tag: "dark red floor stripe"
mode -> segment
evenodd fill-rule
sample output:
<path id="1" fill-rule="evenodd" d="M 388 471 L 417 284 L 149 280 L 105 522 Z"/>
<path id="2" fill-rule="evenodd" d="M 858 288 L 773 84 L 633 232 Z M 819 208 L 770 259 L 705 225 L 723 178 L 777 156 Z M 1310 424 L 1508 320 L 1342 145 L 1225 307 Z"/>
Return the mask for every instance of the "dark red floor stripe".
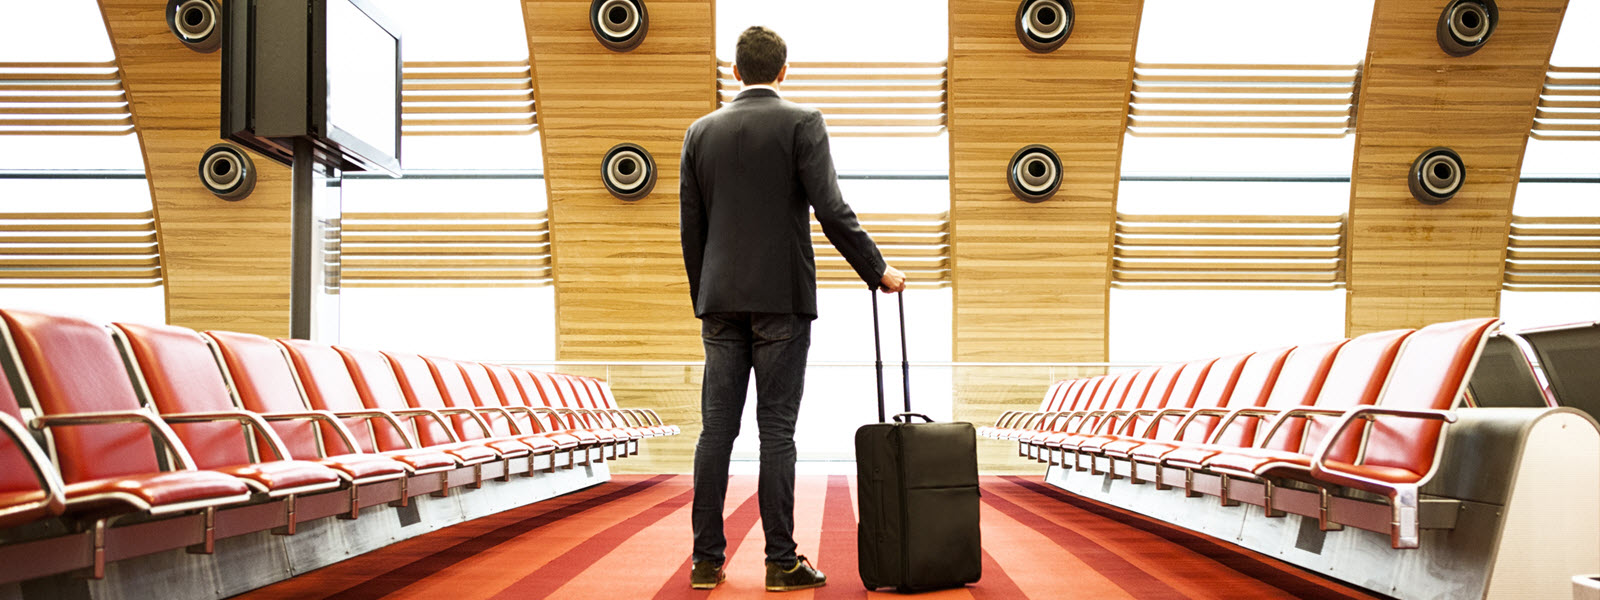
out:
<path id="1" fill-rule="evenodd" d="M 1028 526 L 1051 540 L 1136 598 L 1169 598 L 1178 599 L 1187 597 L 1151 574 L 1131 563 L 1122 556 L 1108 549 L 1089 538 L 995 494 L 987 494 L 981 497 L 986 503 L 1013 519 Z"/>
<path id="2" fill-rule="evenodd" d="M 823 512 L 822 531 L 816 566 L 828 576 L 828 585 L 817 589 L 814 600 L 854 599 L 866 597 L 867 593 L 860 583 L 856 537 L 857 529 L 850 495 L 849 478 L 844 475 L 831 475 L 828 480 Z"/>
<path id="3" fill-rule="evenodd" d="M 1017 476 L 1003 476 L 1004 480 L 1036 493 L 1071 505 L 1094 515 L 1152 534 L 1207 558 L 1238 573 L 1284 591 L 1299 599 L 1343 599 L 1372 597 L 1364 594 L 1350 594 L 1336 588 L 1326 587 L 1316 582 L 1283 570 L 1243 551 L 1234 549 L 1201 535 L 1173 526 L 1161 524 L 1094 501 L 1079 497 L 1049 485 Z"/>
<path id="4" fill-rule="evenodd" d="M 494 596 L 495 600 L 536 599 L 547 597 L 640 531 L 654 524 L 688 503 L 692 498 L 694 492 L 690 489 L 657 504 L 604 530 L 523 577 Z"/>
<path id="5" fill-rule="evenodd" d="M 342 600 L 365 600 L 381 598 L 442 571 L 516 537 L 572 516 L 645 491 L 672 478 L 672 475 L 660 475 L 583 501 L 551 510 L 508 524 L 385 572 L 330 596 Z"/>
<path id="6" fill-rule="evenodd" d="M 759 518 L 759 506 L 756 494 L 751 494 L 724 522 L 724 532 L 729 543 L 725 552 L 725 565 L 730 561 Z M 690 587 L 688 575 L 692 567 L 692 556 L 683 562 L 673 575 L 658 591 L 654 596 L 654 600 L 669 600 L 687 598 L 703 598 L 711 592 L 704 590 L 695 590 Z"/>
<path id="7" fill-rule="evenodd" d="M 982 575 L 979 583 L 968 588 L 976 600 L 1009 600 L 1027 597 L 1023 592 L 988 552 L 984 551 L 982 555 Z"/>

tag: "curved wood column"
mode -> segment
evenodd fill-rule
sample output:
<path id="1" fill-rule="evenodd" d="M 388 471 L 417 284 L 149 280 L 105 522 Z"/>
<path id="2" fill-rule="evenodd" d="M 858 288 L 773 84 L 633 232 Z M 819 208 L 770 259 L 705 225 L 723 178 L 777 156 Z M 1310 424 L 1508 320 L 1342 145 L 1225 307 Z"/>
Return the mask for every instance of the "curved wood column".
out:
<path id="1" fill-rule="evenodd" d="M 165 282 L 167 322 L 196 329 L 221 329 L 273 336 L 289 335 L 290 245 L 290 170 L 252 154 L 260 176 L 252 195 L 239 202 L 224 201 L 209 193 L 198 180 L 197 166 L 203 151 L 219 141 L 221 52 L 202 54 L 186 49 L 167 28 L 163 2 L 150 0 L 99 0 L 119 64 L 144 158 L 153 202 Z"/>
<path id="2" fill-rule="evenodd" d="M 1352 336 L 1384 329 L 1418 327 L 1435 322 L 1498 314 L 1509 224 L 1521 163 L 1546 69 L 1567 0 L 1499 0 L 1500 24 L 1482 50 L 1465 57 L 1448 57 L 1436 43 L 1436 23 L 1447 0 L 1377 0 L 1361 84 L 1348 229 L 1347 334 Z M 1467 171 L 1463 189 L 1445 205 L 1427 206 L 1411 198 L 1406 182 L 1412 160 L 1435 145 L 1451 147 L 1461 155 Z"/>

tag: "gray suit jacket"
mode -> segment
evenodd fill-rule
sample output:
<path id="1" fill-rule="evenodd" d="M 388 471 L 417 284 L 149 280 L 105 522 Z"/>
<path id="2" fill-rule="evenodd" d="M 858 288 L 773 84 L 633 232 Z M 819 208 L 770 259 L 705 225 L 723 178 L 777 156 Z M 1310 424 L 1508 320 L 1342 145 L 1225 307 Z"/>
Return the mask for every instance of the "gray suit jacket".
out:
<path id="1" fill-rule="evenodd" d="M 696 121 L 688 130 L 682 150 L 680 202 L 682 248 L 696 315 L 733 312 L 789 313 L 816 316 L 816 278 L 808 211 L 811 207 L 829 240 L 870 287 L 876 287 L 886 267 L 880 252 L 840 194 L 821 112 L 782 99 L 770 90 L 754 89 L 742 92 L 733 102 Z"/>

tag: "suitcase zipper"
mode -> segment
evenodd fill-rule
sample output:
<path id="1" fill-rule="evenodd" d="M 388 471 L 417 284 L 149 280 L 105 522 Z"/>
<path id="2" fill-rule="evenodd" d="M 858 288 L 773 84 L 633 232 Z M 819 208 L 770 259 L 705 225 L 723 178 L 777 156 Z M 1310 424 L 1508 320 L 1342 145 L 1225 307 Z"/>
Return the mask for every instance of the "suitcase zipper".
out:
<path id="1" fill-rule="evenodd" d="M 897 491 L 900 516 L 900 526 L 899 530 L 900 544 L 899 552 L 900 556 L 901 586 L 909 589 L 911 584 L 909 567 L 910 555 L 908 535 L 909 527 L 909 510 L 907 504 L 907 484 L 905 473 L 904 441 L 901 428 L 905 425 L 896 424 L 893 430 L 895 444 L 897 477 Z"/>

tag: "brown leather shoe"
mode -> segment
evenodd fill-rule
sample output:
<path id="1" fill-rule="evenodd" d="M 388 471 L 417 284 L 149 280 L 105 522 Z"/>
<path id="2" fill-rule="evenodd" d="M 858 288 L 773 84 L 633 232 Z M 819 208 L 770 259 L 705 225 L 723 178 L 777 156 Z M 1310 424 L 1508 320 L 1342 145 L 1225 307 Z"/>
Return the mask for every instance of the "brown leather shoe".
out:
<path id="1" fill-rule="evenodd" d="M 715 588 L 727 578 L 723 566 L 709 561 L 695 561 L 691 573 L 691 588 L 696 589 L 707 590 Z"/>
<path id="2" fill-rule="evenodd" d="M 826 584 L 826 575 L 812 567 L 807 558 L 803 556 L 799 556 L 795 563 L 787 566 L 772 562 L 766 562 L 766 582 L 765 589 L 770 592 L 778 592 L 800 590 L 820 587 Z"/>

